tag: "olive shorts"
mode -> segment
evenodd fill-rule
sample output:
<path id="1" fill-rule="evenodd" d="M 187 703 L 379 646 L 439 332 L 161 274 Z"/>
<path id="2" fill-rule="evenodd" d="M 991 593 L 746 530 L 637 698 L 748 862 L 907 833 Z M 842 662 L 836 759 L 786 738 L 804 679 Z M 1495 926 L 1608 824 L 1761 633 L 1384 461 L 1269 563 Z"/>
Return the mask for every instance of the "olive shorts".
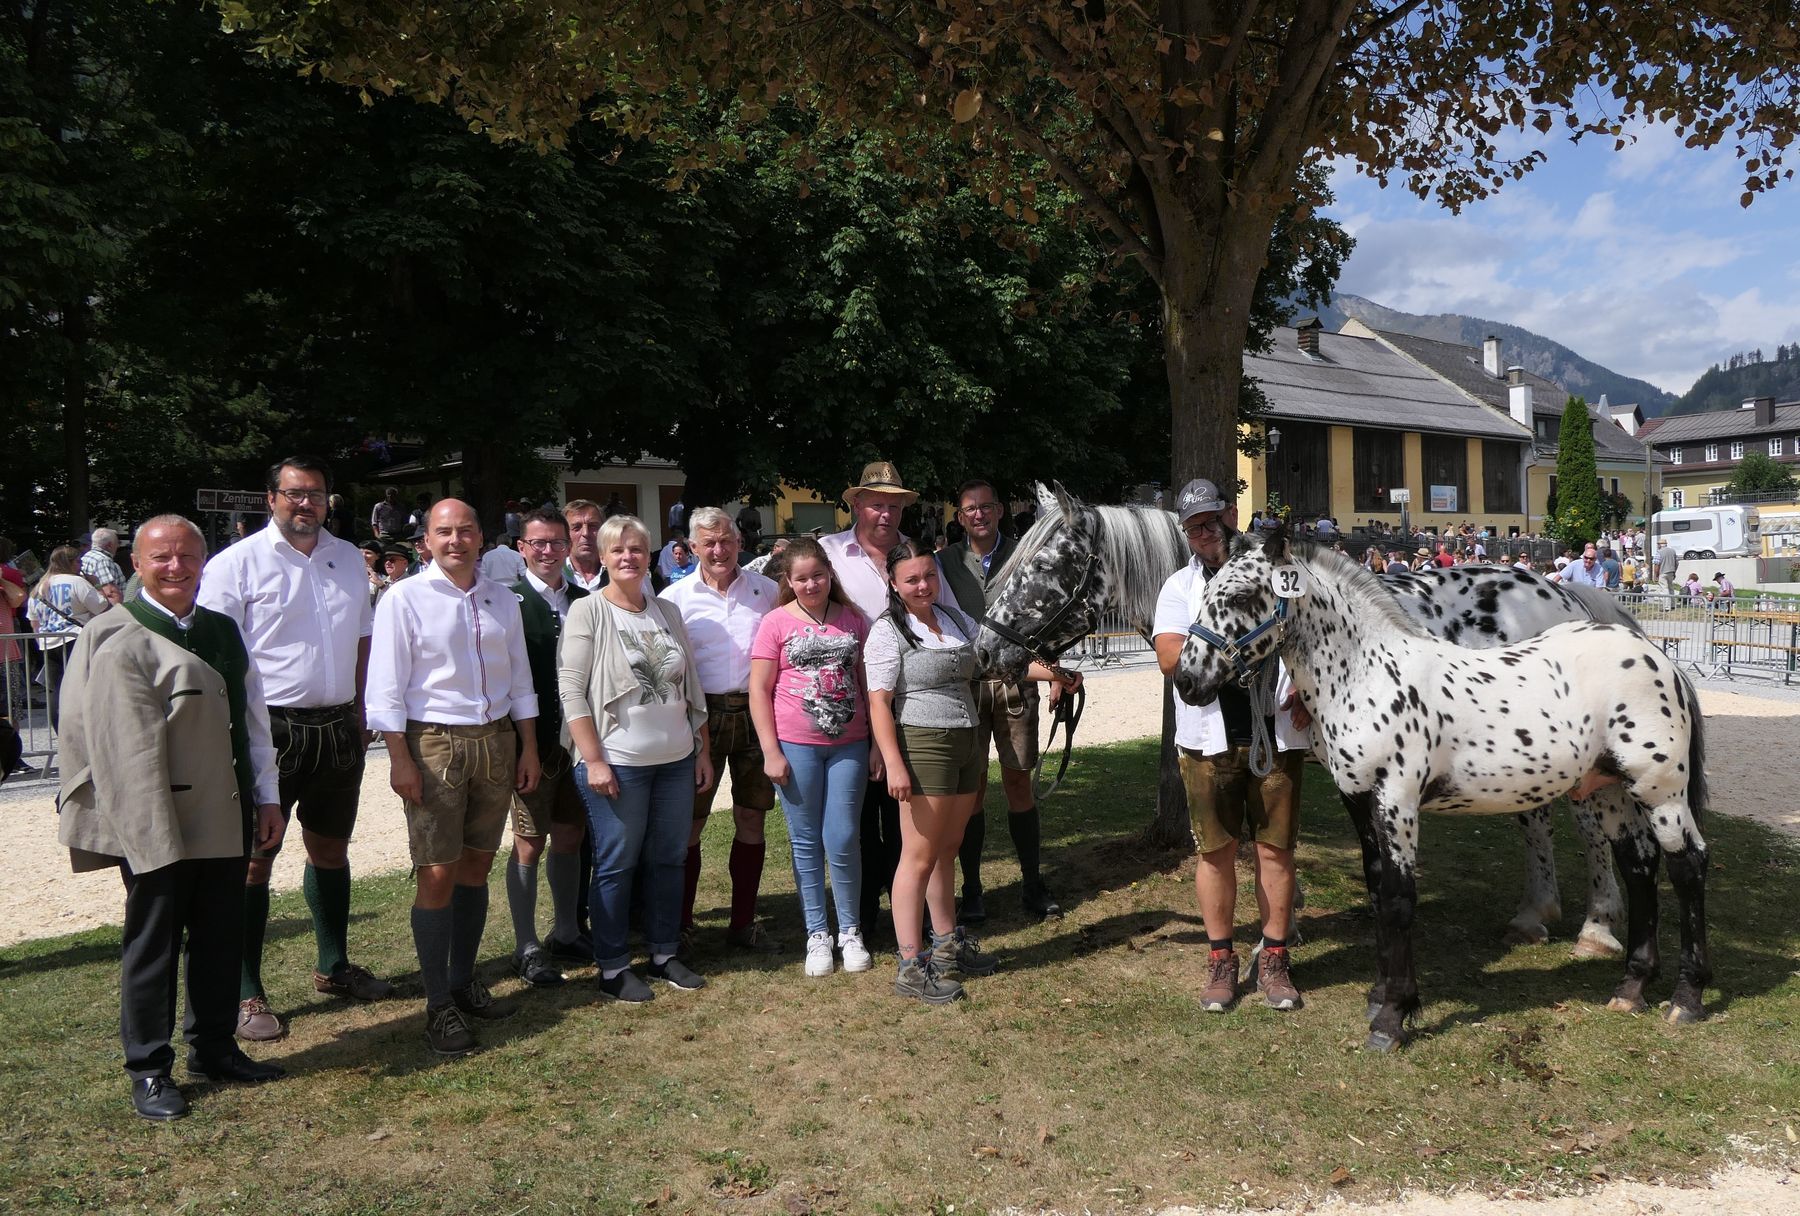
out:
<path id="1" fill-rule="evenodd" d="M 1220 754 L 1204 755 L 1186 748 L 1179 749 L 1179 768 L 1187 798 L 1191 830 L 1200 854 L 1208 854 L 1235 843 L 1243 836 L 1247 822 L 1253 840 L 1280 849 L 1293 850 L 1298 838 L 1299 805 L 1305 750 L 1278 751 L 1268 776 L 1256 778 L 1250 770 L 1247 747 L 1240 746 Z"/>
<path id="2" fill-rule="evenodd" d="M 464 851 L 497 852 L 515 798 L 516 736 L 512 721 L 504 718 L 479 726 L 446 725 L 409 721 L 405 734 L 408 749 L 421 774 L 422 801 L 404 803 L 413 866 L 449 865 L 459 860 Z"/>
<path id="3" fill-rule="evenodd" d="M 749 712 L 747 695 L 743 694 L 707 695 L 709 739 L 709 753 L 715 774 L 713 786 L 695 792 L 694 817 L 701 820 L 709 815 L 718 784 L 729 769 L 733 805 L 766 812 L 775 805 L 775 790 L 764 769 L 764 755 Z"/>
<path id="4" fill-rule="evenodd" d="M 930 796 L 942 796 L 977 793 L 986 772 L 985 742 L 975 727 L 935 728 L 900 724 L 901 748 L 914 793 Z"/>
<path id="5" fill-rule="evenodd" d="M 512 828 L 516 836 L 541 837 L 548 834 L 552 825 L 581 825 L 586 823 L 585 807 L 574 782 L 573 767 L 569 754 L 558 742 L 539 743 L 542 769 L 539 783 L 530 793 L 513 795 Z"/>

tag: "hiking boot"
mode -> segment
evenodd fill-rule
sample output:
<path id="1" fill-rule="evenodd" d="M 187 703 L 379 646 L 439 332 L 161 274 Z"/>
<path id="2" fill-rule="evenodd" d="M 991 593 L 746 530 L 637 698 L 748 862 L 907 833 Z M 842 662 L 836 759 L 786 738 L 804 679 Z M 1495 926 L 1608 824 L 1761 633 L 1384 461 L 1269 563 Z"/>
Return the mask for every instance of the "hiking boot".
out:
<path id="1" fill-rule="evenodd" d="M 780 943 L 768 935 L 760 922 L 754 922 L 744 927 L 729 928 L 726 942 L 734 949 L 763 954 L 781 953 Z"/>
<path id="2" fill-rule="evenodd" d="M 1052 919 L 1060 919 L 1063 915 L 1063 911 L 1057 902 L 1052 898 L 1043 882 L 1039 880 L 1025 882 L 1022 892 L 1022 902 L 1024 909 L 1028 914 L 1041 920 Z"/>
<path id="3" fill-rule="evenodd" d="M 1297 1009 L 1303 1005 L 1301 994 L 1290 978 L 1289 951 L 1285 948 L 1266 948 L 1261 953 L 1256 974 L 1256 986 L 1262 993 L 1270 1008 L 1283 1011 Z"/>
<path id="4" fill-rule="evenodd" d="M 842 930 L 838 936 L 838 945 L 842 958 L 844 970 L 849 973 L 858 973 L 870 970 L 873 964 L 872 956 L 864 941 L 859 927 Z"/>
<path id="5" fill-rule="evenodd" d="M 329 995 L 342 996 L 361 1001 L 370 1002 L 391 998 L 395 993 L 395 985 L 376 977 L 366 969 L 354 964 L 347 964 L 328 975 L 313 971 L 313 983 L 316 991 Z"/>
<path id="6" fill-rule="evenodd" d="M 286 1030 L 279 1018 L 272 1010 L 265 997 L 257 996 L 240 1002 L 240 1010 L 235 1033 L 237 1037 L 244 1040 L 261 1042 L 278 1040 L 285 1036 Z"/>
<path id="7" fill-rule="evenodd" d="M 964 996 L 961 984 L 940 975 L 928 952 L 915 958 L 904 959 L 900 964 L 894 987 L 896 995 L 917 999 L 932 1005 L 948 1004 Z"/>
<path id="8" fill-rule="evenodd" d="M 461 1010 L 453 1003 L 447 1003 L 441 1006 L 427 1010 L 426 1036 L 431 1049 L 440 1055 L 451 1056 L 466 1054 L 476 1047 L 476 1041 Z"/>
<path id="9" fill-rule="evenodd" d="M 452 1002 L 464 1017 L 480 1020 L 502 1020 L 511 1016 L 516 1010 L 499 1005 L 485 986 L 478 980 L 471 980 L 467 986 L 452 992 Z"/>
<path id="10" fill-rule="evenodd" d="M 805 975 L 809 977 L 822 977 L 831 975 L 835 969 L 831 936 L 828 931 L 820 931 L 809 935 L 807 942 L 804 970 Z"/>
<path id="11" fill-rule="evenodd" d="M 1210 953 L 1210 977 L 1200 995 L 1202 1009 L 1209 1012 L 1225 1012 L 1235 1003 L 1238 995 L 1238 978 L 1239 964 L 1235 951 L 1215 950 Z"/>
<path id="12" fill-rule="evenodd" d="M 998 960 L 994 955 L 981 953 L 977 940 L 967 935 L 959 925 L 952 934 L 941 937 L 934 935 L 931 956 L 934 967 L 942 974 L 958 973 L 966 977 L 992 975 L 998 968 Z"/>

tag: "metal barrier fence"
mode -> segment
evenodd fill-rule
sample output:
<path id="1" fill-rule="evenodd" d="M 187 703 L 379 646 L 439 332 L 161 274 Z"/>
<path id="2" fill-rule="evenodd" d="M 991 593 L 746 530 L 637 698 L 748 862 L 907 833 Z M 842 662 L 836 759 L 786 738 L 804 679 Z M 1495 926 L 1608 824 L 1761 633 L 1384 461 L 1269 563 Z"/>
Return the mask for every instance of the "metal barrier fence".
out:
<path id="1" fill-rule="evenodd" d="M 24 762 L 40 770 L 47 770 L 55 763 L 56 742 L 48 714 L 48 691 L 43 682 L 44 653 L 37 643 L 37 635 L 30 633 L 0 633 L 0 659 L 4 662 L 3 689 L 0 705 L 6 718 L 20 734 Z"/>
<path id="2" fill-rule="evenodd" d="M 1092 669 L 1140 661 L 1154 653 L 1150 642 L 1132 625 L 1115 613 L 1107 613 L 1102 616 L 1096 629 L 1080 641 L 1066 657 L 1072 664 Z"/>
<path id="3" fill-rule="evenodd" d="M 1696 677 L 1734 679 L 1742 677 L 1778 680 L 1785 685 L 1800 679 L 1800 603 L 1791 598 L 1767 596 L 1745 597 L 1716 602 L 1699 600 L 1658 588 L 1621 595 L 1620 600 L 1652 640 L 1656 641 L 1676 664 Z"/>

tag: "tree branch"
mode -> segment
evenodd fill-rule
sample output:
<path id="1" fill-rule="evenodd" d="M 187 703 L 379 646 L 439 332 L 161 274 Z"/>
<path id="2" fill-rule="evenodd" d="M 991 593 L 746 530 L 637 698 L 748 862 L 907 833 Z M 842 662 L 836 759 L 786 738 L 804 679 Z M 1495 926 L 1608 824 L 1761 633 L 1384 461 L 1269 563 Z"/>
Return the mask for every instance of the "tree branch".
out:
<path id="1" fill-rule="evenodd" d="M 1400 23 L 1423 6 L 1428 0 L 1404 0 L 1387 13 L 1371 21 L 1363 30 L 1353 33 L 1347 32 L 1343 40 L 1342 48 L 1344 54 L 1354 53 L 1367 43 Z"/>

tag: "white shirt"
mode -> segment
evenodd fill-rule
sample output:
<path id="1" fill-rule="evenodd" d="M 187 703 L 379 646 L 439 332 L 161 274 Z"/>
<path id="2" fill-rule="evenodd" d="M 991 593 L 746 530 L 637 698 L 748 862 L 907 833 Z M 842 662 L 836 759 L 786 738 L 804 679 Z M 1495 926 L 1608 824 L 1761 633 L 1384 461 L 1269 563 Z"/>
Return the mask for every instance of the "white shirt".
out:
<path id="1" fill-rule="evenodd" d="M 603 607 L 611 614 L 632 671 L 639 683 L 639 695 L 620 698 L 616 725 L 602 735 L 602 746 L 610 765 L 653 766 L 683 760 L 694 752 L 694 734 L 688 718 L 684 656 L 667 630 L 648 612 L 634 612 L 607 601 Z"/>
<path id="2" fill-rule="evenodd" d="M 495 581 L 508 584 L 516 581 L 528 571 L 523 557 L 512 546 L 497 546 L 481 557 L 479 564 L 482 575 Z"/>
<path id="3" fill-rule="evenodd" d="M 252 789 L 256 805 L 279 804 L 280 800 L 276 750 L 273 745 L 263 687 L 256 664 L 253 660 L 245 669 L 246 730 L 252 774 Z M 178 616 L 151 597 L 147 591 L 140 590 L 140 599 L 153 609 L 172 620 L 184 632 L 192 626 L 195 614 L 192 610 L 184 616 Z"/>
<path id="4" fill-rule="evenodd" d="M 359 548 L 321 529 L 310 557 L 296 550 L 273 523 L 213 557 L 203 569 L 198 602 L 232 619 L 238 626 L 270 704 L 287 708 L 319 708 L 346 704 L 357 699 L 356 669 L 359 640 L 371 634 L 373 611 L 369 601 L 367 572 Z"/>
<path id="5" fill-rule="evenodd" d="M 605 585 L 607 575 L 604 565 L 599 566 L 591 578 L 585 577 L 576 569 L 571 561 L 564 561 L 564 571 L 566 579 L 590 593 L 596 592 Z"/>
<path id="6" fill-rule="evenodd" d="M 1187 565 L 1167 578 L 1160 592 L 1153 620 L 1152 635 L 1175 634 L 1185 637 L 1198 614 L 1200 594 L 1206 584 L 1200 560 L 1191 557 Z M 1217 698 L 1205 706 L 1192 705 L 1173 693 L 1177 745 L 1204 755 L 1217 755 L 1230 750 L 1222 708 Z M 1275 713 L 1276 741 L 1280 751 L 1310 748 L 1310 730 L 1302 731 L 1295 727 L 1291 710 L 1279 710 Z M 1294 687 L 1284 664 L 1280 665 L 1275 692 L 1275 704 L 1280 706 Z"/>
<path id="7" fill-rule="evenodd" d="M 538 704 L 527 657 L 518 600 L 506 587 L 479 576 L 469 591 L 461 590 L 435 565 L 392 586 L 376 608 L 365 698 L 366 722 L 372 731 L 403 732 L 409 719 L 443 725 L 483 725 L 505 716 L 519 722 L 537 718 Z"/>
<path id="8" fill-rule="evenodd" d="M 566 619 L 569 605 L 569 585 L 566 580 L 553 590 L 527 568 L 524 576 L 529 585 L 550 605 L 560 620 Z"/>
<path id="9" fill-rule="evenodd" d="M 835 576 L 847 596 L 871 623 L 888 609 L 889 601 L 885 566 L 878 566 L 875 558 L 859 545 L 854 528 L 822 537 L 819 542 L 830 558 Z M 949 602 L 944 592 L 940 591 L 939 602 Z"/>
<path id="10" fill-rule="evenodd" d="M 750 672 L 750 651 L 763 616 L 777 605 L 778 586 L 766 576 L 739 568 L 723 594 L 705 582 L 704 570 L 668 586 L 658 598 L 676 608 L 682 618 L 705 695 L 747 691 Z"/>

